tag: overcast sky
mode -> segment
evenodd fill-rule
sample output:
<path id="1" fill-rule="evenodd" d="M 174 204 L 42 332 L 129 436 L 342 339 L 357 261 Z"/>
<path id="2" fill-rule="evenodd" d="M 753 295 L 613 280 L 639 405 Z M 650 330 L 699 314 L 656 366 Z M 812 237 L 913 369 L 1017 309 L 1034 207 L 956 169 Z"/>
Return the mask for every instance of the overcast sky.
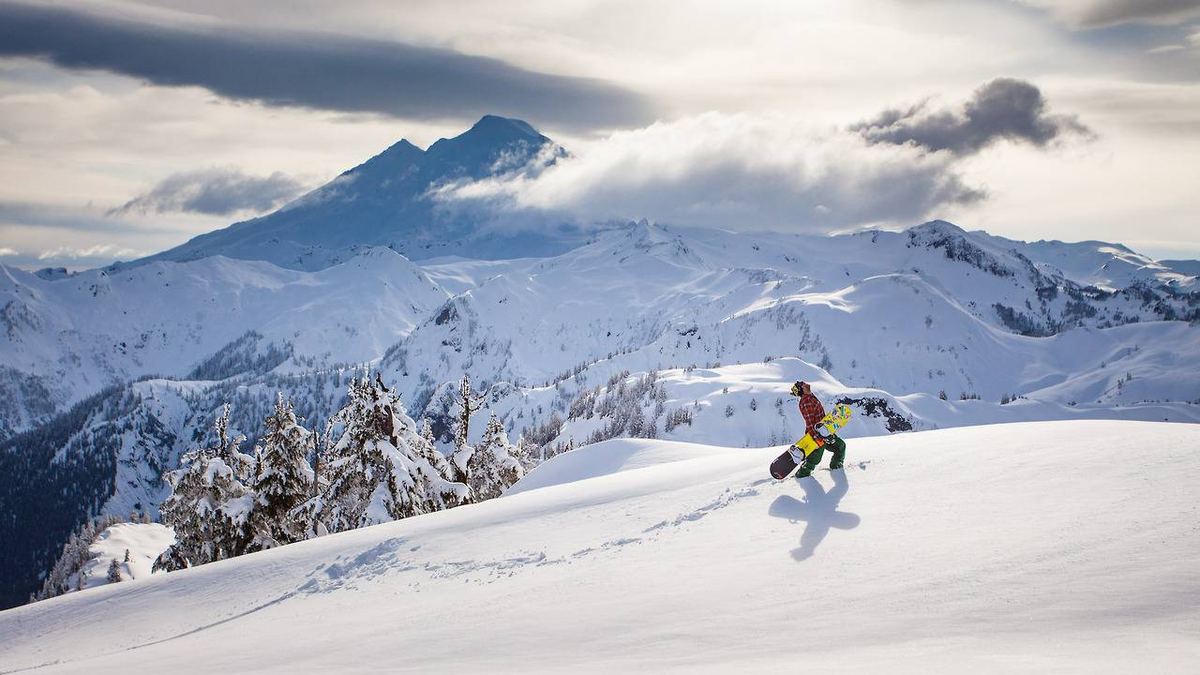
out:
<path id="1" fill-rule="evenodd" d="M 487 112 L 524 119 L 568 148 L 574 158 L 544 173 L 449 187 L 438 198 L 533 217 L 534 212 L 581 220 L 624 217 L 733 228 L 817 232 L 906 227 L 934 217 L 1013 238 L 1115 241 L 1157 258 L 1200 258 L 1200 0 L 742 0 L 738 2 L 549 0 L 519 2 L 348 0 L 332 3 L 309 0 L 93 0 L 35 4 L 0 0 L 0 261 L 27 267 L 87 267 L 153 253 L 229 223 L 268 211 L 406 137 L 421 146 L 459 133 Z"/>

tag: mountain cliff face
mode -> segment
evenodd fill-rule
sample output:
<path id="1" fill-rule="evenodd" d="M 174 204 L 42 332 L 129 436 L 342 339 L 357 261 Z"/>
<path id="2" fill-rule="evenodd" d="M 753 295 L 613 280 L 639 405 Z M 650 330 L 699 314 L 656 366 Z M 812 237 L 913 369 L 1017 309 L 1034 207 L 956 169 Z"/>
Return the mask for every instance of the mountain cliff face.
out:
<path id="1" fill-rule="evenodd" d="M 387 246 L 414 260 L 447 255 L 481 258 L 512 258 L 560 253 L 579 241 L 577 236 L 564 233 L 479 233 L 475 219 L 438 208 L 429 191 L 452 180 L 473 179 L 521 169 L 531 162 L 548 163 L 566 155 L 564 151 L 523 121 L 486 115 L 468 131 L 451 139 L 440 139 L 424 151 L 404 139 L 367 161 L 270 214 L 202 235 L 180 246 L 133 263 L 137 265 L 159 260 L 186 261 L 217 255 L 246 260 L 264 260 L 285 268 L 313 271 L 343 262 L 369 247 Z"/>

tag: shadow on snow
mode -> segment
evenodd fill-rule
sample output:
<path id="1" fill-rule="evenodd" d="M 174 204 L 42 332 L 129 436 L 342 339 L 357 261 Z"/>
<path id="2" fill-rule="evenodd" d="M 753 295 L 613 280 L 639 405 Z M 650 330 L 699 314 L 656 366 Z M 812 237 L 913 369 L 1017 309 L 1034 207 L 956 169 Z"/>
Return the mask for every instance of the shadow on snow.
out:
<path id="1" fill-rule="evenodd" d="M 857 514 L 838 511 L 838 504 L 848 491 L 849 481 L 845 471 L 831 471 L 834 483 L 833 489 L 827 492 L 814 476 L 798 481 L 805 493 L 805 501 L 786 495 L 781 495 L 773 501 L 769 508 L 769 515 L 786 519 L 793 522 L 804 521 L 806 525 L 798 548 L 791 550 L 791 556 L 797 561 L 803 561 L 811 557 L 831 528 L 848 530 L 857 527 L 861 520 Z"/>

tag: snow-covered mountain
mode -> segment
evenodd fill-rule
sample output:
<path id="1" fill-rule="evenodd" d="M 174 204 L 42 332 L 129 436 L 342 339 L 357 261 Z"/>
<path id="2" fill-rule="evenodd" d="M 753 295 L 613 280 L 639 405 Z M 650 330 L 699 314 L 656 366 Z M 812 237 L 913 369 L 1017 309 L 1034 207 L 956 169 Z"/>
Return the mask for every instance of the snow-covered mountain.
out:
<path id="1" fill-rule="evenodd" d="M 477 214 L 454 213 L 437 207 L 430 190 L 453 180 L 472 179 L 521 169 L 532 162 L 544 166 L 565 155 L 565 151 L 523 121 L 488 115 L 458 137 L 438 140 L 425 151 L 403 139 L 373 158 L 268 215 L 199 236 L 178 247 L 137 261 L 133 265 L 159 260 L 186 261 L 217 255 L 240 259 L 269 261 L 284 268 L 315 271 L 342 262 L 373 246 L 391 247 L 413 260 L 459 254 L 477 258 L 507 258 L 558 253 L 581 240 L 579 232 L 479 232 Z"/>
<path id="2" fill-rule="evenodd" d="M 0 398 L 0 435 L 29 428 L 98 390 L 152 374 L 183 378 L 193 372 L 195 379 L 220 379 L 244 371 L 309 368 L 319 364 L 373 361 L 449 296 L 418 267 L 394 251 L 379 247 L 364 251 L 346 263 L 310 273 L 281 268 L 266 262 L 234 260 L 215 255 L 188 263 L 156 262 L 130 268 L 96 270 L 50 280 L 15 268 L 0 267 Z M 214 364 L 205 360 L 219 351 L 242 357 L 239 363 Z"/>
<path id="3" fill-rule="evenodd" d="M 533 156 L 552 162 L 563 153 L 522 122 L 488 117 L 462 136 L 419 150 L 403 142 L 345 175 L 358 192 L 336 193 L 337 182 L 277 214 L 231 227 L 141 263 L 73 274 L 31 273 L 0 266 L 0 474 L 21 480 L 0 479 L 0 538 L 13 544 L 0 551 L 9 602 L 26 597 L 71 530 L 88 515 L 155 511 L 168 491 L 161 475 L 207 433 L 213 411 L 229 401 L 233 428 L 253 439 L 278 390 L 295 399 L 298 413 L 317 425 L 342 404 L 347 379 L 364 364 L 397 388 L 413 418 L 429 418 L 442 444 L 450 442 L 451 384 L 468 373 L 514 439 L 523 434 L 549 454 L 609 438 L 631 436 L 757 447 L 793 440 L 801 427 L 786 389 L 797 379 L 809 380 L 823 400 L 846 402 L 858 411 L 847 437 L 996 422 L 1095 418 L 1200 422 L 1200 288 L 1186 263 L 1156 263 L 1114 243 L 1016 242 L 935 220 L 901 232 L 874 231 L 833 237 L 706 230 L 642 222 L 607 228 L 554 255 L 482 259 L 444 256 L 417 264 L 398 252 L 442 254 L 446 248 L 408 249 L 387 237 L 425 244 L 448 232 L 399 218 L 395 230 L 381 225 L 386 213 L 415 213 L 429 184 L 448 177 L 506 171 Z M 296 262 L 299 241 L 324 247 Z"/>
<path id="4" fill-rule="evenodd" d="M 984 233 L 968 233 L 944 221 L 928 223 L 903 233 L 873 232 L 829 238 L 770 234 L 753 235 L 670 228 L 643 222 L 552 259 L 516 264 L 505 272 L 488 266 L 475 287 L 454 296 L 391 349 L 380 366 L 403 384 L 409 400 L 420 410 L 455 373 L 466 371 L 490 383 L 506 382 L 519 389 L 557 380 L 556 393 L 602 382 L 618 372 L 757 361 L 792 354 L 819 365 L 846 385 L 875 387 L 898 393 L 946 391 L 951 397 L 976 394 L 995 401 L 1005 394 L 1031 395 L 1054 386 L 1060 402 L 1130 403 L 1146 399 L 1193 400 L 1197 393 L 1191 379 L 1198 362 L 1184 354 L 1180 370 L 1154 369 L 1156 381 L 1143 389 L 1117 385 L 1131 359 L 1175 360 L 1180 348 L 1195 344 L 1197 331 L 1186 323 L 1200 317 L 1200 289 L 1194 278 L 1150 268 L 1123 288 L 1106 290 L 1075 281 L 1042 258 L 1032 258 Z M 1053 250 L 1094 277 L 1104 271 L 1078 259 L 1093 257 L 1089 247 L 1068 245 Z M 426 267 L 436 279 L 451 264 Z"/>
<path id="5" fill-rule="evenodd" d="M 1191 672 L 1200 656 L 1200 561 L 1195 508 L 1200 499 L 1200 426 L 1097 421 L 975 426 L 852 441 L 846 470 L 800 480 L 770 481 L 765 467 L 781 448 L 740 449 L 645 440 L 610 440 L 543 463 L 501 499 L 321 538 L 174 573 L 108 585 L 0 613 L 0 672 L 34 669 L 49 673 L 142 672 L 179 668 L 229 672 L 423 672 L 454 669 L 475 672 L 794 672 L 798 667 L 835 672 Z M 1136 438 L 1150 451 L 1137 461 L 1099 461 L 1097 449 L 1119 438 Z"/>

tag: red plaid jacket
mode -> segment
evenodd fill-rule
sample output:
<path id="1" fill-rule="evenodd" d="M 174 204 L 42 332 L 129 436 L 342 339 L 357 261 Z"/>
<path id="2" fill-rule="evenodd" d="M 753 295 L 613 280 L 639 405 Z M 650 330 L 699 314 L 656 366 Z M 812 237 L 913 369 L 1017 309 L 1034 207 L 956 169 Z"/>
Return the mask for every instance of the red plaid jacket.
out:
<path id="1" fill-rule="evenodd" d="M 806 423 L 806 433 L 811 434 L 815 437 L 815 426 L 824 418 L 825 414 L 824 408 L 818 399 L 810 393 L 800 397 L 799 404 L 799 410 Z"/>

